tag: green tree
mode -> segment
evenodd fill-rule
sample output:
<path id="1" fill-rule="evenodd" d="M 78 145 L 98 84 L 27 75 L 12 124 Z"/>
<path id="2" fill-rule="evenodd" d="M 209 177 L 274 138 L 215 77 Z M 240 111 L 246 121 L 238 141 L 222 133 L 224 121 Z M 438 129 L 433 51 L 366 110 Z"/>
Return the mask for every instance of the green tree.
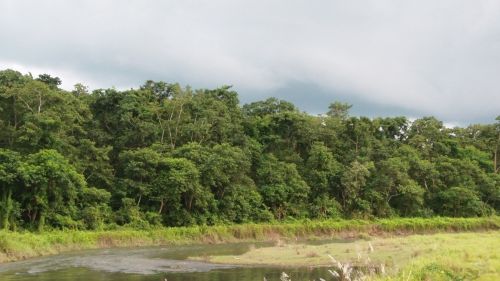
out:
<path id="1" fill-rule="evenodd" d="M 205 147 L 195 143 L 191 143 L 181 147 L 174 151 L 174 156 L 186 158 L 194 162 L 200 171 L 201 175 L 200 179 L 202 186 L 209 188 L 217 203 L 218 212 L 222 220 L 235 221 L 246 221 L 252 218 L 266 217 L 265 211 L 262 211 L 263 208 L 261 196 L 257 191 L 254 181 L 250 177 L 252 163 L 250 156 L 241 149 L 225 143 L 211 147 Z"/>
<path id="2" fill-rule="evenodd" d="M 446 142 L 446 133 L 447 129 L 444 127 L 442 122 L 433 117 L 423 117 L 425 118 L 418 119 L 412 122 L 408 134 L 408 138 L 407 142 L 415 148 L 419 149 L 424 159 L 430 160 L 437 155 L 445 155 L 451 152 L 449 147 Z"/>
<path id="3" fill-rule="evenodd" d="M 415 181 L 409 175 L 410 163 L 399 157 L 392 157 L 377 163 L 376 175 L 373 183 L 375 191 L 378 192 L 381 199 L 373 209 L 378 216 L 390 216 L 393 208 L 399 212 L 403 216 L 415 215 L 420 214 L 423 207 L 425 190 Z"/>
<path id="4" fill-rule="evenodd" d="M 165 213 L 166 221 L 166 225 L 186 225 L 198 223 L 207 223 L 207 215 L 213 207 L 209 205 L 213 202 L 212 194 L 201 186 L 199 180 L 199 172 L 195 165 L 190 161 L 184 158 L 164 158 L 159 162 L 157 175 L 152 183 L 152 191 L 151 196 L 154 200 L 159 202 L 158 214 Z"/>
<path id="5" fill-rule="evenodd" d="M 86 187 L 81 189 L 78 195 L 77 203 L 79 210 L 81 210 L 79 217 L 82 219 L 85 226 L 88 229 L 96 230 L 97 229 L 103 229 L 106 224 L 112 222 L 112 212 L 109 206 L 109 202 L 111 197 L 111 193 L 105 190 L 97 188 L 91 187 Z"/>
<path id="6" fill-rule="evenodd" d="M 15 203 L 12 197 L 13 193 L 13 190 L 19 188 L 19 176 L 18 169 L 21 162 L 20 155 L 13 151 L 6 149 L 0 149 L 0 189 L 1 193 L 0 202 L 0 229 L 9 229 L 10 224 L 13 220 L 13 214 Z"/>
<path id="7" fill-rule="evenodd" d="M 341 197 L 341 201 L 344 211 L 351 212 L 358 211 L 363 214 L 372 213 L 366 201 L 364 201 L 360 195 L 362 194 L 363 190 L 366 186 L 368 177 L 370 176 L 370 170 L 374 163 L 361 163 L 356 160 L 351 163 L 349 167 L 346 168 L 342 176 L 341 180 L 342 186 Z"/>
<path id="8" fill-rule="evenodd" d="M 53 88 L 57 88 L 62 82 L 60 78 L 58 77 L 52 77 L 51 75 L 47 74 L 40 74 L 38 78 L 36 80 L 40 81 L 46 84 L 50 87 Z"/>
<path id="9" fill-rule="evenodd" d="M 78 225 L 74 220 L 76 212 L 76 208 L 75 201 L 79 192 L 86 186 L 84 177 L 75 170 L 63 156 L 54 150 L 42 150 L 39 152 L 28 156 L 25 162 L 20 165 L 19 170 L 25 186 L 25 192 L 23 192 L 23 199 L 30 224 L 35 225 L 39 231 L 43 231 L 47 219 L 52 226 L 67 227 L 74 227 Z"/>
<path id="10" fill-rule="evenodd" d="M 257 172 L 259 190 L 262 195 L 264 202 L 270 209 L 276 218 L 280 220 L 287 217 L 299 217 L 304 216 L 306 208 L 305 204 L 307 200 L 309 192 L 309 187 L 306 182 L 302 179 L 296 168 L 295 164 L 280 161 L 274 156 L 270 154 L 263 156 Z"/>
<path id="11" fill-rule="evenodd" d="M 120 175 L 123 180 L 124 196 L 130 196 L 135 198 L 136 205 L 140 206 L 143 197 L 150 195 L 153 189 L 152 185 L 158 173 L 158 165 L 162 158 L 160 154 L 149 148 L 142 148 L 139 149 L 123 151 L 120 155 L 119 159 L 120 161 Z"/>
<path id="12" fill-rule="evenodd" d="M 312 209 L 313 216 L 318 217 L 328 217 L 333 215 L 337 215 L 340 213 L 337 209 L 339 205 L 335 199 L 335 196 L 339 196 L 340 192 L 340 177 L 342 170 L 341 164 L 337 162 L 327 147 L 322 143 L 316 143 L 313 144 L 305 164 L 305 179 L 311 190 L 309 195 Z"/>
<path id="13" fill-rule="evenodd" d="M 471 217 L 478 216 L 487 215 L 491 214 L 491 209 L 485 204 L 480 199 L 478 195 L 474 191 L 469 188 L 461 187 L 452 187 L 448 189 L 439 193 L 438 197 L 441 204 L 440 211 L 441 215 L 456 217 Z"/>
<path id="14" fill-rule="evenodd" d="M 330 104 L 329 106 L 329 110 L 327 113 L 328 116 L 344 120 L 345 119 L 349 116 L 349 111 L 352 107 L 353 106 L 349 104 L 336 101 L 336 102 Z"/>

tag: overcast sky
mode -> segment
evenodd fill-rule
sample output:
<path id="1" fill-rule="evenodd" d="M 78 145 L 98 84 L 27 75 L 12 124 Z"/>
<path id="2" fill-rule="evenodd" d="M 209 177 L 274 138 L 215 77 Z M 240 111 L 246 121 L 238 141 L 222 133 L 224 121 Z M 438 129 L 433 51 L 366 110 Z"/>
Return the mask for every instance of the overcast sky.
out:
<path id="1" fill-rule="evenodd" d="M 0 0 L 0 69 L 11 68 L 35 74 L 47 72 L 63 79 L 63 88 L 70 89 L 78 82 L 88 85 L 91 89 L 114 86 L 121 89 L 140 86 L 147 79 L 188 84 L 196 88 L 214 88 L 228 83 L 238 90 L 242 103 L 274 96 L 294 102 L 301 109 L 314 114 L 325 112 L 330 102 L 337 100 L 354 104 L 353 113 L 371 116 L 407 115 L 413 117 L 433 115 L 451 124 L 491 123 L 500 112 L 500 0 L 432 0 L 296 1 L 292 0 L 238 1 L 234 0 L 124 1 L 115 0 L 49 1 Z"/>

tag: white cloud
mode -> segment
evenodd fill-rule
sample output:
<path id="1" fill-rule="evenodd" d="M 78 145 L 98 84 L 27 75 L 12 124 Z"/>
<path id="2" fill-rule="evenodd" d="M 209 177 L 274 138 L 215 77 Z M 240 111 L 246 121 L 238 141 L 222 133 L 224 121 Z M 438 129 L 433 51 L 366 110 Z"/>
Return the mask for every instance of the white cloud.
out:
<path id="1" fill-rule="evenodd" d="M 331 92 L 331 100 L 338 98 L 338 92 L 349 93 L 356 100 L 363 100 L 375 107 L 383 105 L 423 114 L 432 114 L 451 122 L 471 120 L 490 121 L 500 113 L 500 8 L 500 2 L 493 0 L 434 0 L 412 1 L 390 0 L 352 1 L 228 1 L 126 1 L 35 1 L 0 1 L 0 61 L 7 61 L 33 69 L 61 70 L 63 81 L 79 78 L 93 88 L 115 86 L 122 88 L 137 86 L 147 79 L 159 79 L 191 84 L 200 87 L 215 87 L 222 84 L 233 84 L 246 101 L 265 92 L 272 94 L 295 83 L 313 85 Z M 305 107 L 314 98 L 328 99 L 313 92 L 295 99 L 299 107 Z"/>
<path id="2" fill-rule="evenodd" d="M 0 59 L 0 65 L 2 70 L 5 69 L 13 69 L 20 72 L 24 74 L 31 74 L 35 79 L 38 75 L 43 74 L 49 74 L 53 76 L 60 77 L 64 77 L 64 79 L 61 86 L 63 89 L 72 90 L 77 83 L 81 83 L 81 75 L 73 73 L 72 70 L 64 69 L 53 68 L 32 66 L 28 66 L 24 65 L 14 62 L 2 61 Z M 87 81 L 93 84 L 97 84 L 90 81 Z"/>

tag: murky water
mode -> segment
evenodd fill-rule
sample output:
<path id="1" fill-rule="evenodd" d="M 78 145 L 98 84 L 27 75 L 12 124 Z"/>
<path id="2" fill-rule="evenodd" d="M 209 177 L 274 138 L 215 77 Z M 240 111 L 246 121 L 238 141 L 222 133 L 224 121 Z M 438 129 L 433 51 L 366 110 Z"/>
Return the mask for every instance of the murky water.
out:
<path id="1" fill-rule="evenodd" d="M 171 281 L 245 281 L 264 280 L 264 276 L 268 281 L 278 280 L 281 272 L 286 271 L 294 280 L 314 280 L 320 277 L 327 279 L 328 275 L 327 268 L 290 268 L 268 267 L 245 267 L 229 265 L 219 265 L 202 262 L 189 261 L 185 259 L 190 256 L 221 255 L 227 254 L 232 255 L 245 253 L 251 245 L 256 247 L 267 246 L 263 244 L 237 243 L 239 244 L 180 246 L 145 248 L 94 250 L 76 252 L 54 256 L 38 258 L 0 265 L 0 281 L 64 281 L 68 280 L 83 281 L 162 281 L 166 280 Z"/>

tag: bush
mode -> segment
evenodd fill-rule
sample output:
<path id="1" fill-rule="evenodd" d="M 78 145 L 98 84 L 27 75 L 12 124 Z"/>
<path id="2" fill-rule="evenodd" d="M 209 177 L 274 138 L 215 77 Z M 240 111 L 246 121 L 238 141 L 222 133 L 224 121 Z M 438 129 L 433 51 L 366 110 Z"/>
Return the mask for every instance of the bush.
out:
<path id="1" fill-rule="evenodd" d="M 455 217 L 470 217 L 485 216 L 493 214 L 493 210 L 490 206 L 485 203 L 481 201 L 477 193 L 469 188 L 461 187 L 453 187 L 445 191 L 439 192 L 438 199 L 441 204 L 440 209 L 441 215 Z"/>

